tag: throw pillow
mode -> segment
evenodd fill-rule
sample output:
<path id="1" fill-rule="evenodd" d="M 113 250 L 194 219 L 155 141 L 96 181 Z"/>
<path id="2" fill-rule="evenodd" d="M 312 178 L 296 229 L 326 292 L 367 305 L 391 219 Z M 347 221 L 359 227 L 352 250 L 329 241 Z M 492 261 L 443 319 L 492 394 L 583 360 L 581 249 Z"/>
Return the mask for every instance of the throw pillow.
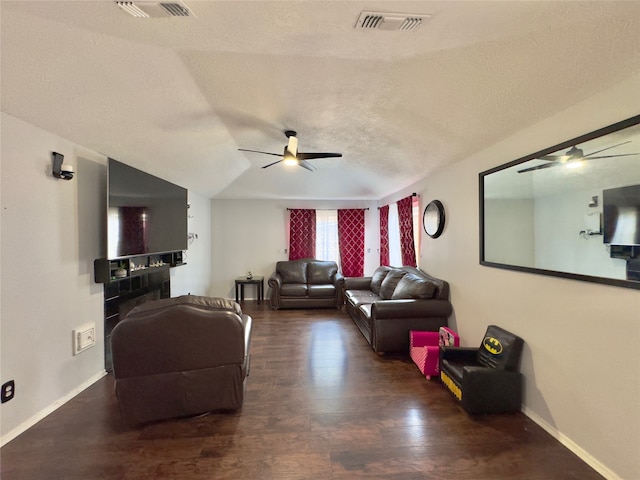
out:
<path id="1" fill-rule="evenodd" d="M 433 298 L 436 291 L 436 285 L 432 282 L 417 275 L 410 273 L 401 278 L 396 287 L 392 295 L 391 299 L 429 299 Z"/>
<path id="2" fill-rule="evenodd" d="M 371 288 L 370 286 L 371 291 L 378 295 L 380 294 L 381 285 L 390 270 L 390 267 L 384 266 L 379 266 L 376 270 L 372 276 L 371 281 Z"/>
<path id="3" fill-rule="evenodd" d="M 400 270 L 390 270 L 382 282 L 379 295 L 382 299 L 386 300 L 391 299 L 396 287 L 399 282 L 407 273 L 407 272 Z"/>

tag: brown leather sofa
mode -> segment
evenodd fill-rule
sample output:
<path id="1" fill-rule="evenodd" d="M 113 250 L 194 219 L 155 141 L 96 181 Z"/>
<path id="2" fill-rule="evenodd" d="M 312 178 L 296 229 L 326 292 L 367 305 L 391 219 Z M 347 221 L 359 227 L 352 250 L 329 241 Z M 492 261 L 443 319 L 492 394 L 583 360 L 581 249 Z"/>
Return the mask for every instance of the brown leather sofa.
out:
<path id="1" fill-rule="evenodd" d="M 371 277 L 346 277 L 344 283 L 344 293 L 346 310 L 375 352 L 381 353 L 390 352 L 409 353 L 409 334 L 410 330 L 438 331 L 441 326 L 448 326 L 448 319 L 453 310 L 449 298 L 449 286 L 446 281 L 432 277 L 415 267 L 394 267 L 380 266 Z"/>
<path id="2" fill-rule="evenodd" d="M 149 302 L 136 307 L 112 330 L 111 343 L 116 394 L 125 423 L 135 425 L 157 420 L 195 415 L 216 410 L 236 410 L 242 407 L 245 383 L 249 370 L 250 358 L 249 351 L 253 318 L 242 313 L 239 304 L 225 299 L 186 295 Z"/>
<path id="3" fill-rule="evenodd" d="M 332 261 L 323 261 L 312 259 L 299 259 L 301 260 L 281 261 L 277 262 L 275 271 L 268 280 L 268 284 L 271 290 L 270 301 L 272 309 L 287 308 L 340 308 L 342 304 L 342 293 L 344 277 L 338 270 L 337 264 Z"/>

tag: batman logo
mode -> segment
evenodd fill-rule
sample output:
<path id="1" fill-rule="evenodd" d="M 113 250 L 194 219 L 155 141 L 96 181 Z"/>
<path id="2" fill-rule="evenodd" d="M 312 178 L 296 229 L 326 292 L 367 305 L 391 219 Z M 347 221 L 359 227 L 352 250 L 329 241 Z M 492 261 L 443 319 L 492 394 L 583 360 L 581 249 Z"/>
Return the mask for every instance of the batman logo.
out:
<path id="1" fill-rule="evenodd" d="M 493 337 L 485 337 L 483 340 L 483 345 L 486 350 L 490 353 L 494 355 L 500 355 L 503 351 L 503 347 L 500 341 Z"/>

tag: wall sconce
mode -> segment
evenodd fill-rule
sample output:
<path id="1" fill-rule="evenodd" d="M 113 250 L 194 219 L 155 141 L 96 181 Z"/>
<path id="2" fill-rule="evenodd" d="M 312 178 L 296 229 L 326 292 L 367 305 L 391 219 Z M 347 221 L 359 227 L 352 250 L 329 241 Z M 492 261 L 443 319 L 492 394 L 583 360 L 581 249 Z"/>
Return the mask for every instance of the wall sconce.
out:
<path id="1" fill-rule="evenodd" d="M 584 217 L 585 230 L 581 230 L 579 233 L 582 238 L 587 239 L 592 236 L 603 235 L 601 225 L 601 215 L 598 211 L 594 213 L 586 214 Z"/>
<path id="2" fill-rule="evenodd" d="M 592 201 L 587 205 L 592 208 L 599 206 L 598 205 L 598 196 L 592 196 Z"/>
<path id="3" fill-rule="evenodd" d="M 61 154 L 56 152 L 52 152 L 52 158 L 53 164 L 52 173 L 54 177 L 61 179 L 67 180 L 71 180 L 74 175 L 74 171 L 72 166 L 68 164 L 63 164 L 64 156 Z"/>

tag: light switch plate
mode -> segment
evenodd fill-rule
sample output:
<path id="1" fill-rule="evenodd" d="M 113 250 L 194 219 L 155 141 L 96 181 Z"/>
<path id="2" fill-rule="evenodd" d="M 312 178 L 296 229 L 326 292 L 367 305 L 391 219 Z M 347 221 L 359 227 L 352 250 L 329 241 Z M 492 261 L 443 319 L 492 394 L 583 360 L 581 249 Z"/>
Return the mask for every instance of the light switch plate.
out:
<path id="1" fill-rule="evenodd" d="M 89 324 L 78 328 L 73 331 L 73 354 L 76 355 L 89 348 L 95 345 L 95 325 Z"/>

